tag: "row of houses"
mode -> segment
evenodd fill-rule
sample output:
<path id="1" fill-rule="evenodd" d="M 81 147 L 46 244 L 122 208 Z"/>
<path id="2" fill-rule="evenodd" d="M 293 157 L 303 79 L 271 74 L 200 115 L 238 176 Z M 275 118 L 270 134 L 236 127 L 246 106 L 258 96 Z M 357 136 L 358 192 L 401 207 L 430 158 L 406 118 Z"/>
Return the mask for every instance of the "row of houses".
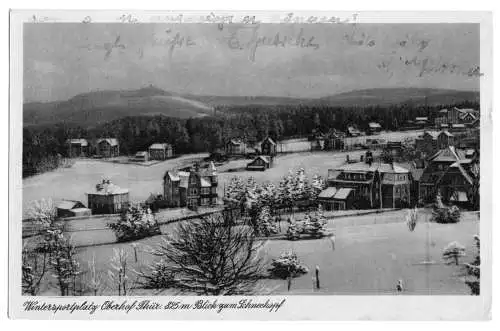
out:
<path id="1" fill-rule="evenodd" d="M 458 149 L 453 146 L 448 146 L 436 152 L 423 162 L 390 163 L 374 162 L 372 157 L 368 153 L 362 162 L 348 163 L 340 167 L 328 170 L 327 181 L 327 188 L 319 194 L 319 202 L 328 210 L 386 208 L 404 208 L 420 203 L 428 203 L 434 201 L 439 191 L 444 202 L 471 207 L 478 198 L 478 191 L 474 189 L 479 179 L 479 157 L 475 151 Z"/>
<path id="2" fill-rule="evenodd" d="M 68 157 L 88 157 L 92 155 L 95 155 L 108 158 L 111 157 L 115 157 L 119 155 L 119 144 L 117 138 L 100 138 L 96 140 L 94 144 L 91 144 L 87 139 L 80 138 L 76 139 L 67 139 L 68 151 Z"/>
<path id="3" fill-rule="evenodd" d="M 271 137 L 267 137 L 253 147 L 251 147 L 242 139 L 238 138 L 234 138 L 229 140 L 225 143 L 224 150 L 225 154 L 229 156 L 243 156 L 251 154 L 257 154 L 271 156 L 276 156 L 277 152 L 277 144 Z"/>
<path id="4" fill-rule="evenodd" d="M 377 122 L 369 122 L 366 129 L 366 134 L 371 135 L 377 134 L 381 132 L 382 130 L 382 126 Z M 355 137 L 362 136 L 364 133 L 359 130 L 356 126 L 352 125 L 349 125 L 346 130 L 346 134 L 351 137 Z"/>
<path id="5" fill-rule="evenodd" d="M 449 146 L 453 146 L 462 149 L 467 149 L 478 150 L 479 148 L 480 137 L 479 130 L 472 129 L 466 132 L 452 133 L 447 130 L 435 131 L 426 131 L 415 140 L 415 148 L 426 156 L 430 156 L 438 150 L 444 149 Z"/>
<path id="6" fill-rule="evenodd" d="M 87 198 L 87 207 L 81 201 L 71 200 L 63 200 L 56 206 L 58 218 L 59 217 L 89 216 L 93 214 L 111 214 L 118 213 L 129 205 L 129 190 L 125 188 L 122 188 L 114 184 L 108 179 L 104 179 L 96 185 L 94 190 L 86 192 Z"/>
<path id="7" fill-rule="evenodd" d="M 88 157 L 92 155 L 107 158 L 116 157 L 120 155 L 119 141 L 115 138 L 101 138 L 96 140 L 94 144 L 91 144 L 87 139 L 80 138 L 76 139 L 67 139 L 68 157 Z M 136 153 L 134 159 L 138 161 L 159 160 L 164 160 L 173 157 L 174 151 L 172 145 L 165 143 L 157 143 L 150 145 L 147 151 L 141 151 Z"/>
<path id="8" fill-rule="evenodd" d="M 474 127 L 478 128 L 480 121 L 480 111 L 478 110 L 466 108 L 462 109 L 460 108 L 454 107 L 450 109 L 443 109 L 439 111 L 435 119 L 435 124 L 436 128 L 440 129 L 444 128 L 449 129 L 460 130 Z"/>
<path id="9" fill-rule="evenodd" d="M 201 168 L 197 165 L 179 170 L 172 170 L 166 171 L 163 177 L 163 205 L 173 208 L 178 208 L 187 207 L 193 209 L 200 207 L 216 206 L 218 195 L 217 191 L 218 179 L 217 171 L 212 161 L 207 168 Z M 129 190 L 114 184 L 108 179 L 103 179 L 102 182 L 98 183 L 92 191 L 86 192 L 88 205 L 86 207 L 82 202 L 73 200 L 63 200 L 57 207 L 58 217 L 88 216 L 92 214 L 112 214 L 119 213 L 124 209 L 128 207 L 130 202 Z"/>

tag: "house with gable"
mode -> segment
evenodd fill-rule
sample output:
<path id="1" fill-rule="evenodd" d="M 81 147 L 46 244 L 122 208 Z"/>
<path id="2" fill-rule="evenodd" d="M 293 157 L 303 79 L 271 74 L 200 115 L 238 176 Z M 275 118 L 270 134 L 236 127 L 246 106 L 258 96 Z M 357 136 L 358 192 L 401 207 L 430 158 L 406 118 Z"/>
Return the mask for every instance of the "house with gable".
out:
<path id="1" fill-rule="evenodd" d="M 214 163 L 211 161 L 209 167 L 201 170 L 198 165 L 187 169 L 167 171 L 163 177 L 163 182 L 164 200 L 169 207 L 187 207 L 191 209 L 196 209 L 199 207 L 204 207 L 215 206 L 217 203 L 217 197 L 218 175 Z"/>
<path id="2" fill-rule="evenodd" d="M 119 156 L 119 144 L 117 139 L 115 138 L 102 138 L 97 140 L 96 145 L 97 145 L 96 150 L 96 154 L 99 156 L 107 158 L 111 157 L 115 157 Z"/>
<path id="3" fill-rule="evenodd" d="M 399 208 L 408 206 L 411 200 L 411 176 L 409 170 L 395 163 L 391 163 L 373 162 L 372 157 L 365 157 L 365 162 L 348 163 L 342 166 L 328 171 L 327 182 L 327 186 L 336 188 L 331 199 L 336 200 L 337 204 L 342 197 L 346 202 L 344 206 L 352 206 L 352 208 L 364 209 L 375 208 Z M 324 199 L 329 199 L 326 191 L 321 197 Z M 332 194 L 333 190 L 330 190 L 328 194 Z M 355 201 L 351 204 L 346 201 Z"/>
<path id="4" fill-rule="evenodd" d="M 420 179 L 419 188 L 419 199 L 424 202 L 433 202 L 439 190 L 444 200 L 451 201 L 451 195 L 456 191 L 462 191 L 471 184 L 473 177 L 471 177 L 471 172 L 478 159 L 473 156 L 468 156 L 466 152 L 453 146 L 448 146 L 447 148 L 439 150 L 427 159 L 427 165 Z"/>
<path id="5" fill-rule="evenodd" d="M 275 141 L 269 137 L 266 137 L 261 143 L 261 154 L 267 156 L 273 157 L 276 156 L 277 152 L 277 145 Z"/>

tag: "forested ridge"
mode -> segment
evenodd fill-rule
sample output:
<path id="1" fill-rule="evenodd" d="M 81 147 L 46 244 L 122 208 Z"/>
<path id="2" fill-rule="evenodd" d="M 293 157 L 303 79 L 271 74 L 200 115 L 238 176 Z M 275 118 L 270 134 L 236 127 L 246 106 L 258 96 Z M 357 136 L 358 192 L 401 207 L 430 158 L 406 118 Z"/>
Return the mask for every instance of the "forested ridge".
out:
<path id="1" fill-rule="evenodd" d="M 120 154 L 131 154 L 145 149 L 154 142 L 166 142 L 172 144 L 176 154 L 182 154 L 200 152 L 209 152 L 224 145 L 224 142 L 231 138 L 242 138 L 251 143 L 257 142 L 268 136 L 278 141 L 289 138 L 308 136 L 314 128 L 326 132 L 332 128 L 344 131 L 348 125 L 355 125 L 364 131 L 370 121 L 375 121 L 381 124 L 384 130 L 398 130 L 410 120 L 414 120 L 416 116 L 427 116 L 432 121 L 441 109 L 455 106 L 479 109 L 479 103 L 475 101 L 467 101 L 455 104 L 431 105 L 433 106 L 405 104 L 385 106 L 345 107 L 335 107 L 324 105 L 269 105 L 215 106 L 215 115 L 211 116 L 185 119 L 169 117 L 161 115 L 149 116 L 129 116 L 92 126 L 85 127 L 63 122 L 52 125 L 25 126 L 23 132 L 23 178 L 59 167 L 59 160 L 67 154 L 66 140 L 70 138 L 85 138 L 91 142 L 102 137 L 113 137 L 120 141 Z"/>

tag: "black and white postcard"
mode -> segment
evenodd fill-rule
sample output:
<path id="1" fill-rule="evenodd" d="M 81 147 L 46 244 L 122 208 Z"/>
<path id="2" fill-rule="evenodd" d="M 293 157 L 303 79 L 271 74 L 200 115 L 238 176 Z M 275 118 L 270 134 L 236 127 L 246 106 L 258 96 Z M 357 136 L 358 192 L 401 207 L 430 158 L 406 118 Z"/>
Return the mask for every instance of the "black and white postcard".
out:
<path id="1" fill-rule="evenodd" d="M 9 311 L 12 318 L 35 319 L 168 319 L 351 320 L 355 319 L 416 320 L 489 320 L 491 307 L 492 45 L 491 12 L 296 12 L 38 11 L 11 11 L 10 53 Z"/>

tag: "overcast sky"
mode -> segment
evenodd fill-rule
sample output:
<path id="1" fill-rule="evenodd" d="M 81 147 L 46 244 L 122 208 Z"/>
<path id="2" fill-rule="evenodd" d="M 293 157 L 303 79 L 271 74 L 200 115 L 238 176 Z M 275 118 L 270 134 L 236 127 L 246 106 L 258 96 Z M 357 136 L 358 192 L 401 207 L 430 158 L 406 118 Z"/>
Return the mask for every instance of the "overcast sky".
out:
<path id="1" fill-rule="evenodd" d="M 41 101 L 64 100 L 77 94 L 95 90 L 137 89 L 151 84 L 171 92 L 212 95 L 319 97 L 357 89 L 389 87 L 428 87 L 467 90 L 479 90 L 478 76 L 466 74 L 479 64 L 479 24 L 331 24 L 263 24 L 256 26 L 201 24 L 112 24 L 50 23 L 50 24 L 24 24 L 24 101 Z"/>

